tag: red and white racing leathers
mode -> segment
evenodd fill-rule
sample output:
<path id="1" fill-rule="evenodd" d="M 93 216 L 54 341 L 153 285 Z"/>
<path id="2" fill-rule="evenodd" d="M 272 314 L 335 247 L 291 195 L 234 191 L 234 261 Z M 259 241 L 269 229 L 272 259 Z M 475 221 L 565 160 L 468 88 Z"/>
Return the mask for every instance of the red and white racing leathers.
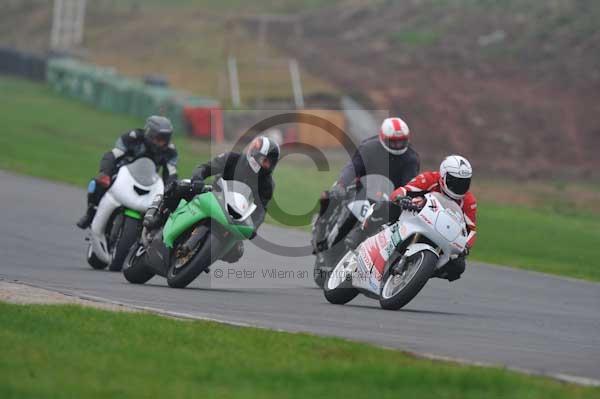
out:
<path id="1" fill-rule="evenodd" d="M 440 184 L 440 173 L 437 171 L 425 172 L 418 175 L 407 184 L 405 186 L 397 188 L 391 195 L 390 199 L 393 201 L 400 197 L 408 196 L 413 197 L 431 192 L 442 192 Z M 473 246 L 476 239 L 476 222 L 477 204 L 475 196 L 469 190 L 465 195 L 462 200 L 455 200 L 461 207 L 464 213 L 467 226 L 469 233 L 467 245 L 469 249 Z"/>

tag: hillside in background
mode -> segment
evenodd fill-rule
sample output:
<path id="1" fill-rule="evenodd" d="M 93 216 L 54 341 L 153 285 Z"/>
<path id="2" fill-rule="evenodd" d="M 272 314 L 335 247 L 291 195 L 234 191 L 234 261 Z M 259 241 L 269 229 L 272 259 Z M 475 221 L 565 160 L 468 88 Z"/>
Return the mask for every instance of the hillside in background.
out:
<path id="1" fill-rule="evenodd" d="M 244 105 L 249 106 L 271 98 L 290 98 L 292 94 L 287 55 L 275 49 L 264 40 L 260 42 L 246 32 L 237 18 L 248 12 L 273 10 L 286 11 L 295 10 L 295 2 L 290 0 L 280 1 L 275 6 L 269 1 L 263 0 L 250 4 L 239 0 L 214 1 L 180 0 L 172 2 L 161 0 L 96 0 L 88 2 L 83 49 L 79 53 L 85 60 L 104 66 L 113 66 L 129 76 L 141 76 L 149 74 L 159 74 L 167 77 L 172 86 L 205 96 L 217 98 L 228 104 L 230 99 L 226 70 L 228 55 L 237 57 L 241 96 Z M 52 0 L 9 0 L 0 5 L 0 46 L 7 45 L 36 52 L 48 52 L 52 12 Z M 302 77 L 305 93 L 308 97 L 324 93 L 335 94 L 337 90 L 333 85 L 302 70 Z"/>
<path id="2" fill-rule="evenodd" d="M 311 12 L 302 16 L 303 36 L 301 42 L 283 34 L 288 28 L 283 24 L 273 26 L 269 38 L 279 48 L 298 55 L 310 71 L 359 96 L 376 109 L 387 109 L 406 118 L 415 133 L 414 138 L 426 161 L 432 163 L 446 152 L 461 152 L 472 158 L 479 170 L 521 177 L 578 177 L 598 179 L 600 140 L 600 3 L 594 0 L 562 1 L 507 0 L 503 1 L 469 0 L 421 0 L 411 1 L 345 2 L 335 7 Z M 248 24 L 254 30 L 257 24 Z"/>
<path id="3" fill-rule="evenodd" d="M 175 86 L 225 100 L 229 97 L 224 73 L 226 54 L 235 54 L 240 60 L 241 90 L 245 104 L 260 104 L 263 98 L 291 96 L 290 84 L 284 60 L 289 56 L 300 58 L 306 92 L 310 95 L 349 94 L 373 109 L 383 109 L 406 117 L 414 133 L 414 140 L 427 165 L 434 165 L 445 152 L 461 152 L 473 160 L 478 171 L 524 178 L 577 178 L 599 181 L 600 116 L 600 2 L 593 0 L 461 0 L 361 1 L 355 0 L 294 2 L 290 0 L 247 2 L 236 0 L 120 1 L 105 0 L 91 2 L 85 39 L 86 58 L 103 65 L 114 65 L 127 74 L 164 73 Z M 0 16 L 0 43 L 41 51 L 47 47 L 51 2 L 39 0 L 14 0 L 6 2 Z M 269 14 L 267 25 L 261 16 Z"/>

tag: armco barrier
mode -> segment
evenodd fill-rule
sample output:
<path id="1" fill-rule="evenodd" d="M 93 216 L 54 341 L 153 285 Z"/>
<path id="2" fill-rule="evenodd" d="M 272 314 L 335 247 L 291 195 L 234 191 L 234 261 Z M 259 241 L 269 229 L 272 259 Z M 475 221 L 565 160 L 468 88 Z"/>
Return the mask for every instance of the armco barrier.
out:
<path id="1" fill-rule="evenodd" d="M 187 131 L 195 136 L 206 137 L 213 137 L 219 141 L 223 139 L 222 128 L 222 115 L 219 108 L 219 104 L 216 100 L 193 96 L 166 87 L 152 86 L 146 85 L 141 81 L 124 77 L 111 68 L 106 68 L 89 65 L 73 59 L 61 58 L 48 60 L 47 71 L 47 82 L 58 93 L 93 105 L 103 110 L 132 115 L 142 119 L 153 114 L 160 114 L 169 117 L 173 122 L 176 131 Z M 218 127 L 216 131 L 208 130 L 205 121 L 194 116 L 200 115 L 206 108 L 214 112 L 213 119 L 218 118 L 214 123 Z"/>

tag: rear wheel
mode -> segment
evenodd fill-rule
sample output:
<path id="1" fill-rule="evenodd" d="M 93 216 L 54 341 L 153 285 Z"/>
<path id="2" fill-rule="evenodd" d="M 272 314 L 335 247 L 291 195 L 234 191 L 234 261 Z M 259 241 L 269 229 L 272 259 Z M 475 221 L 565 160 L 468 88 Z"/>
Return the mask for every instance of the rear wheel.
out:
<path id="1" fill-rule="evenodd" d="M 356 261 L 356 254 L 352 251 L 348 251 L 338 263 L 329 275 L 328 275 L 324 285 L 324 296 L 331 304 L 344 304 L 355 298 L 360 293 L 356 288 L 352 287 L 351 277 L 351 273 L 354 269 Z"/>
<path id="2" fill-rule="evenodd" d="M 437 255 L 428 250 L 424 250 L 416 253 L 406 260 L 406 264 L 401 273 L 395 272 L 393 267 L 390 267 L 383 277 L 380 295 L 380 305 L 383 309 L 392 310 L 398 310 L 410 302 L 421 290 L 435 271 L 435 267 L 438 260 Z"/>
<path id="3" fill-rule="evenodd" d="M 94 254 L 93 249 L 91 244 L 89 244 L 88 247 L 87 254 L 86 258 L 88 263 L 92 268 L 97 270 L 101 270 L 107 267 L 107 264 L 102 261 Z"/>
<path id="4" fill-rule="evenodd" d="M 140 232 L 140 221 L 129 217 L 124 217 L 124 221 L 120 226 L 120 230 L 114 243 L 112 249 L 112 260 L 109 266 L 109 271 L 119 271 L 122 269 L 124 261 L 128 254 L 130 249 L 136 242 Z"/>
<path id="5" fill-rule="evenodd" d="M 184 288 L 192 282 L 216 260 L 216 257 L 212 255 L 218 250 L 215 246 L 216 242 L 213 238 L 210 228 L 204 225 L 199 225 L 194 228 L 187 238 L 176 244 L 171 257 L 171 264 L 167 273 L 167 282 L 170 287 L 175 288 Z"/>
<path id="6" fill-rule="evenodd" d="M 123 269 L 123 274 L 127 281 L 134 284 L 144 284 L 156 275 L 149 268 L 145 266 L 143 261 L 146 251 L 145 247 L 139 243 L 131 247 L 124 262 Z"/>

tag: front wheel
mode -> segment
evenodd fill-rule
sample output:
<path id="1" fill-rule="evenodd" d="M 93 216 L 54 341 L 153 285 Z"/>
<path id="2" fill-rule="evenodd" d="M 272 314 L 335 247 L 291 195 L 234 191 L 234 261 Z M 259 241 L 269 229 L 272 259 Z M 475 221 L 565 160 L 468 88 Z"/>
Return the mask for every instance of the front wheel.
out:
<path id="1" fill-rule="evenodd" d="M 356 256 L 354 251 L 349 251 L 342 258 L 327 277 L 324 286 L 324 295 L 328 302 L 335 304 L 344 304 L 355 298 L 360 292 L 352 286 L 351 275 L 352 272 L 356 263 Z"/>
<path id="2" fill-rule="evenodd" d="M 109 271 L 120 271 L 131 247 L 135 244 L 139 235 L 141 224 L 139 220 L 128 217 L 124 217 L 124 221 L 122 224 L 116 240 L 113 244 L 112 256 L 112 260 L 109 266 Z"/>
<path id="3" fill-rule="evenodd" d="M 171 257 L 171 264 L 167 273 L 167 282 L 170 287 L 175 288 L 184 288 L 192 282 L 216 260 L 216 254 L 218 250 L 218 245 L 213 233 L 211 233 L 210 228 L 204 225 L 198 225 L 191 233 L 188 239 L 176 246 Z"/>
<path id="4" fill-rule="evenodd" d="M 398 310 L 410 302 L 422 289 L 434 272 L 438 260 L 438 256 L 429 250 L 425 250 L 416 253 L 406 260 L 406 265 L 403 269 L 402 273 L 394 273 L 391 266 L 384 275 L 382 281 L 382 286 L 379 300 L 381 308 L 388 310 Z"/>
<path id="5" fill-rule="evenodd" d="M 107 267 L 107 264 L 105 263 L 101 260 L 94 254 L 92 245 L 90 243 L 88 246 L 87 254 L 86 258 L 88 263 L 92 268 L 97 270 L 101 270 Z"/>
<path id="6" fill-rule="evenodd" d="M 143 259 L 146 253 L 146 249 L 143 245 L 138 243 L 138 244 L 132 246 L 124 262 L 123 269 L 123 273 L 126 280 L 133 284 L 143 284 L 150 280 L 150 279 L 156 275 L 144 264 Z"/>

